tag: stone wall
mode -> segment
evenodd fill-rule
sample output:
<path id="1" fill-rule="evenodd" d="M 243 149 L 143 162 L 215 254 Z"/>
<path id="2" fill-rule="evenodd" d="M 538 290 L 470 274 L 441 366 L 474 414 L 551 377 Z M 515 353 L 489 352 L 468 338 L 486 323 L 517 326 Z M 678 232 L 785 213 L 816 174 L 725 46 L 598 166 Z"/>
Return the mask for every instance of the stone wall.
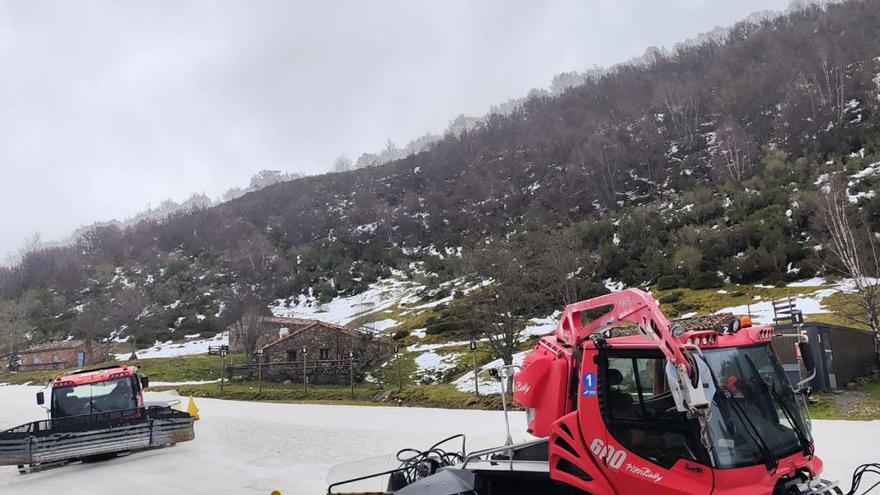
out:
<path id="1" fill-rule="evenodd" d="M 24 371 L 46 370 L 74 368 L 78 366 L 78 354 L 83 352 L 84 362 L 83 367 L 103 362 L 105 357 L 101 346 L 93 344 L 90 350 L 88 345 L 82 344 L 72 347 L 41 349 L 32 351 L 26 350 L 19 353 L 19 370 Z"/>
<path id="2" fill-rule="evenodd" d="M 318 324 L 290 336 L 264 349 L 261 368 L 264 379 L 268 381 L 289 381 L 302 382 L 303 367 L 311 383 L 349 383 L 352 371 L 352 361 L 348 353 L 353 352 L 354 356 L 353 360 L 355 381 L 360 382 L 364 377 L 364 369 L 391 352 L 391 344 L 387 339 L 326 324 Z M 230 367 L 230 376 L 254 379 L 258 370 L 255 365 Z M 304 346 L 306 350 L 305 363 L 302 356 Z"/>

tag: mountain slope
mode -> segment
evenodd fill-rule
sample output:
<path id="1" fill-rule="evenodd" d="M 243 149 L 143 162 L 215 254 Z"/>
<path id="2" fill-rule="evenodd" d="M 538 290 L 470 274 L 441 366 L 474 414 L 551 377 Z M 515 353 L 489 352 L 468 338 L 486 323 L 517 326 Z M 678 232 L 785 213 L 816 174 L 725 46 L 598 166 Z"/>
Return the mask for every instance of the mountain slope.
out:
<path id="1" fill-rule="evenodd" d="M 880 227 L 880 200 L 874 196 L 880 138 L 880 0 L 860 0 L 822 8 L 812 7 L 776 18 L 734 26 L 724 41 L 709 41 L 655 57 L 653 64 L 621 67 L 556 96 L 533 96 L 508 115 L 492 115 L 473 129 L 448 136 L 418 154 L 380 166 L 283 182 L 213 207 L 127 227 L 101 226 L 86 232 L 76 246 L 29 252 L 18 266 L 0 269 L 1 330 L 11 346 L 71 334 L 134 340 L 139 344 L 222 330 L 235 314 L 232 306 L 245 294 L 263 302 L 309 295 L 323 302 L 361 292 L 378 280 L 399 272 L 423 284 L 425 301 L 446 296 L 442 283 L 472 271 L 471 254 L 491 243 L 510 243 L 510 250 L 533 261 L 523 267 L 526 272 L 561 270 L 556 248 L 572 254 L 568 268 L 585 282 L 575 287 L 575 296 L 585 297 L 604 290 L 602 281 L 706 288 L 725 282 L 782 283 L 824 270 L 813 254 L 825 235 L 815 218 L 814 199 L 821 176 L 835 171 L 851 176 L 853 197 L 874 232 Z M 544 316 L 562 301 L 550 291 L 535 287 L 533 316 Z"/>

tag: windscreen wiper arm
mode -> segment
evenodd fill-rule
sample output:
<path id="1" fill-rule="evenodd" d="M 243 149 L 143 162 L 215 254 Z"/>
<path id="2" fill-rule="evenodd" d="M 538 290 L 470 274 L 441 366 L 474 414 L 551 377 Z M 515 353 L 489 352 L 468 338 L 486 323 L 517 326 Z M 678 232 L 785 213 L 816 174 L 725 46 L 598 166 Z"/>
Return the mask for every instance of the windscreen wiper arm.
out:
<path id="1" fill-rule="evenodd" d="M 808 439 L 800 424 L 796 419 L 791 411 L 781 397 L 775 390 L 772 384 L 767 382 L 766 380 L 762 380 L 767 390 L 780 406 L 789 422 L 791 423 L 797 437 L 802 447 L 804 454 L 810 457 L 814 456 L 814 450 L 813 445 Z"/>
<path id="2" fill-rule="evenodd" d="M 765 461 L 765 465 L 769 471 L 775 471 L 778 466 L 778 460 L 761 437 L 757 428 L 744 411 L 741 406 L 736 400 L 728 388 L 722 386 L 721 391 L 721 395 L 726 398 L 742 423 L 747 426 L 745 429 L 749 437 L 758 448 Z"/>
<path id="3" fill-rule="evenodd" d="M 795 419 L 788 407 L 776 391 L 774 386 L 770 383 L 768 383 L 769 377 L 765 378 L 761 375 L 756 365 L 750 356 L 746 355 L 745 358 L 756 378 L 758 378 L 762 385 L 768 392 L 773 400 L 780 406 L 789 422 L 791 423 L 804 454 L 811 457 L 814 455 L 814 449 L 812 444 L 808 439 L 800 424 Z"/>

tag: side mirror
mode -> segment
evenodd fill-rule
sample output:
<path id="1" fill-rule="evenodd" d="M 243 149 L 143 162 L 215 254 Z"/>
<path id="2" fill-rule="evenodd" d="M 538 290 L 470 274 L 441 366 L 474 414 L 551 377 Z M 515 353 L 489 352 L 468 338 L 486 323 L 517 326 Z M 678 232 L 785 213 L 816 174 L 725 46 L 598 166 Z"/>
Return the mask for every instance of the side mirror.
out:
<path id="1" fill-rule="evenodd" d="M 149 378 L 146 376 L 142 376 L 140 377 L 142 389 L 145 389 L 149 387 Z"/>
<path id="2" fill-rule="evenodd" d="M 808 342 L 799 342 L 798 346 L 802 361 L 808 373 L 814 372 L 816 368 L 814 358 L 812 351 Z"/>
<path id="3" fill-rule="evenodd" d="M 44 405 L 45 401 L 45 397 L 44 392 L 41 391 L 36 393 L 36 401 L 38 405 Z"/>

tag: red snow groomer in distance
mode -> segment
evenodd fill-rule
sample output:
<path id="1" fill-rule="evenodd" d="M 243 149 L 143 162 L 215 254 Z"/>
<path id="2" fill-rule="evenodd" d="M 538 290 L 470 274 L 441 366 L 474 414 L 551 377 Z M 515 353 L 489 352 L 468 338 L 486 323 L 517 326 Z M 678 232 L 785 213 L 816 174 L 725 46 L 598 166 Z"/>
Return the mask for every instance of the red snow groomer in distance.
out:
<path id="1" fill-rule="evenodd" d="M 0 433 L 0 465 L 17 465 L 22 474 L 45 469 L 77 461 L 166 446 L 194 439 L 193 418 L 188 413 L 172 409 L 168 403 L 147 404 L 144 400 L 143 391 L 148 385 L 148 377 L 140 375 L 135 366 L 115 366 L 91 371 L 77 371 L 55 377 L 48 385 L 51 392 L 48 408 L 49 419 L 31 422 Z M 45 393 L 41 390 L 37 395 L 37 404 L 45 405 Z"/>
<path id="2" fill-rule="evenodd" d="M 799 386 L 792 386 L 770 344 L 774 329 L 731 316 L 695 326 L 672 325 L 649 294 L 632 288 L 567 306 L 554 334 L 542 338 L 514 376 L 513 397 L 527 412 L 527 431 L 537 439 L 519 444 L 511 443 L 485 451 L 448 453 L 436 445 L 424 452 L 400 451 L 401 468 L 384 473 L 390 476 L 389 491 L 401 495 L 501 494 L 686 495 L 825 495 L 842 494 L 836 483 L 820 479 L 824 463 L 816 456 L 804 398 Z M 806 369 L 814 370 L 809 352 L 802 352 Z"/>

